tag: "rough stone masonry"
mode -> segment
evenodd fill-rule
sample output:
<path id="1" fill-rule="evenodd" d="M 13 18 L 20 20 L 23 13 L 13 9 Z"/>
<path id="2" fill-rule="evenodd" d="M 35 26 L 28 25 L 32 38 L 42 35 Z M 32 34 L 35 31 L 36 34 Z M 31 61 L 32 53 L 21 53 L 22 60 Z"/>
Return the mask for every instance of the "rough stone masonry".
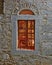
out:
<path id="1" fill-rule="evenodd" d="M 3 12 L 5 14 L 0 14 L 0 65 L 52 65 L 52 0 L 4 0 L 3 7 L 4 5 Z M 42 19 L 40 19 L 40 24 L 38 24 L 39 28 L 39 33 L 38 37 L 39 35 L 39 39 L 38 43 L 39 47 L 38 46 L 39 50 L 37 50 L 41 53 L 39 55 L 37 54 L 30 54 L 32 55 L 25 54 L 21 54 L 23 55 L 19 54 L 13 55 L 11 54 L 12 42 L 12 28 L 11 15 L 14 14 L 18 14 L 19 11 L 25 8 L 26 8 L 33 10 L 32 11 L 36 14 L 34 15 L 38 15 L 42 17 Z"/>

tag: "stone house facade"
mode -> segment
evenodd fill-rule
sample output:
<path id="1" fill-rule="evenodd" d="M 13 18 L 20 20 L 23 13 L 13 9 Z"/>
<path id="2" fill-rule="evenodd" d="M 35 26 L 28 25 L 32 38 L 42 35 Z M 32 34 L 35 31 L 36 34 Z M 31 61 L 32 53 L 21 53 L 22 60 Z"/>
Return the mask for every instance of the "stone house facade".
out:
<path id="1" fill-rule="evenodd" d="M 0 14 L 0 65 L 52 65 L 52 0 L 4 0 L 3 3 L 3 12 L 4 13 Z M 32 19 L 36 18 L 35 19 L 35 33 L 36 37 L 35 42 L 36 40 L 35 44 L 35 48 L 37 48 L 33 51 L 22 51 L 20 50 L 16 51 L 16 49 L 14 47 L 16 43 L 14 43 L 15 39 L 15 35 L 17 34 L 14 34 L 15 32 L 14 30 L 14 33 L 13 33 L 12 29 L 13 30 L 17 29 L 16 28 L 13 22 L 17 21 L 16 20 L 18 21 L 20 18 L 23 19 L 27 20 L 26 19 L 26 18 L 29 19 L 33 18 Z M 29 16 L 28 15 L 22 16 L 20 17 L 19 13 L 21 13 L 19 12 L 25 9 L 27 9 L 32 11 L 35 15 Z M 14 25 L 14 29 L 13 27 Z"/>

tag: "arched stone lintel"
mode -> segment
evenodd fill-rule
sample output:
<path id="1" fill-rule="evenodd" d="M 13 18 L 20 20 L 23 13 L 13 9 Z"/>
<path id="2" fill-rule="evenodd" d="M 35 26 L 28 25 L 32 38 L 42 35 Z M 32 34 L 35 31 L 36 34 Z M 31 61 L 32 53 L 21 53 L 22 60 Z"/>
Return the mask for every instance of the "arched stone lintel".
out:
<path id="1" fill-rule="evenodd" d="M 14 7 L 12 14 L 16 14 L 19 15 L 19 12 L 26 9 L 29 10 L 31 10 L 35 15 L 39 15 L 39 13 L 38 9 L 26 8 L 19 9 L 15 8 Z"/>

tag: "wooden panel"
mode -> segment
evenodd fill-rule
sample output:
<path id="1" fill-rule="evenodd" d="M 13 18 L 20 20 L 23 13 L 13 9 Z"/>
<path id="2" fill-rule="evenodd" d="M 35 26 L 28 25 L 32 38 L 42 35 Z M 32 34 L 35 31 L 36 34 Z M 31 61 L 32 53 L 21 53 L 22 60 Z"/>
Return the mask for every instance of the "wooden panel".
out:
<path id="1" fill-rule="evenodd" d="M 34 14 L 31 10 L 25 9 L 23 10 L 19 13 L 20 15 L 22 14 L 26 15 L 24 14 L 34 15 Z"/>
<path id="2" fill-rule="evenodd" d="M 4 0 L 0 0 L 0 14 L 3 14 L 3 4 Z"/>
<path id="3" fill-rule="evenodd" d="M 18 20 L 18 48 L 22 49 L 23 48 L 24 49 L 35 50 L 35 20 Z"/>

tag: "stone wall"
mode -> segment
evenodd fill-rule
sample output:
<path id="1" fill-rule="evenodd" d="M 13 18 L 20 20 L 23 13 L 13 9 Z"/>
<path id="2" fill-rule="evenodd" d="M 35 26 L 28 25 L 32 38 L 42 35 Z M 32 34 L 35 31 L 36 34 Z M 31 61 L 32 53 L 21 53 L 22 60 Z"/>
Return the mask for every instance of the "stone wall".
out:
<path id="1" fill-rule="evenodd" d="M 48 42 L 47 40 L 42 43 L 42 37 L 41 33 L 42 35 L 42 30 L 45 30 L 45 28 L 50 30 L 48 31 L 52 31 L 52 18 L 51 20 L 52 14 L 51 16 L 52 12 L 52 0 L 47 1 L 49 0 L 47 0 L 43 1 L 45 0 L 41 0 L 37 1 L 39 0 L 35 1 L 36 0 L 32 1 L 34 0 L 31 1 L 31 0 L 27 1 L 29 0 L 4 0 L 4 14 L 0 14 L 0 65 L 52 65 L 52 38 L 48 38 Z M 40 34 L 40 55 L 34 55 L 36 54 L 29 55 L 25 54 L 21 55 L 22 54 L 13 55 L 11 54 L 12 42 L 12 28 L 11 15 L 14 14 L 18 14 L 16 13 L 20 11 L 20 10 L 25 8 L 26 7 L 27 7 L 25 4 L 26 3 L 28 3 L 30 1 L 30 3 L 29 5 L 31 5 L 31 3 L 35 5 L 32 6 L 36 8 L 33 9 L 33 12 L 35 9 L 35 13 L 41 15 L 42 16 L 42 20 L 40 22 L 40 26 L 39 24 L 40 28 L 40 32 L 39 30 Z M 25 2 L 24 3 L 23 5 L 21 1 Z M 44 29 L 41 27 L 45 27 L 44 26 L 48 26 L 44 28 Z M 20 6 L 20 1 L 21 3 L 22 6 Z M 43 26 L 42 25 L 42 24 L 46 24 Z M 51 26 L 50 28 L 49 26 L 50 24 Z M 31 6 L 28 7 L 29 9 L 30 7 Z M 50 34 L 51 36 L 52 34 L 52 33 Z M 45 39 L 47 39 L 46 37 Z M 46 45 L 45 43 L 46 41 Z M 43 6 L 44 5 L 46 6 Z M 45 22 L 47 23 L 44 23 Z M 46 33 L 47 35 L 47 32 Z"/>

